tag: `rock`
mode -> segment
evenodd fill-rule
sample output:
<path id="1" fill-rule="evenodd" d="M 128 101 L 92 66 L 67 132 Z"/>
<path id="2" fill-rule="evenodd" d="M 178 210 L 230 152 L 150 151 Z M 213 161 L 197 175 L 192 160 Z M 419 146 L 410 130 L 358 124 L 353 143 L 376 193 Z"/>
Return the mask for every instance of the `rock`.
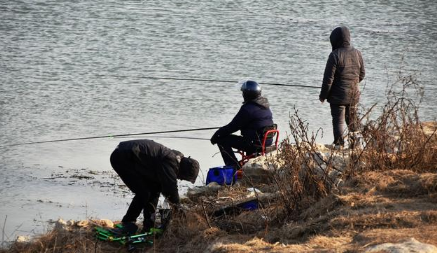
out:
<path id="1" fill-rule="evenodd" d="M 199 197 L 204 196 L 209 196 L 216 195 L 221 187 L 218 183 L 214 182 L 210 182 L 207 186 L 198 186 L 193 188 L 189 188 L 187 192 L 187 197 L 191 200 L 197 200 Z"/>
<path id="2" fill-rule="evenodd" d="M 26 236 L 18 236 L 16 240 L 17 243 L 23 243 L 30 242 L 30 237 Z"/>
<path id="3" fill-rule="evenodd" d="M 302 143 L 306 150 L 313 150 L 313 152 L 307 151 L 309 152 L 304 153 L 304 158 L 306 162 L 302 164 L 301 176 L 305 175 L 306 170 L 310 169 L 315 172 L 320 176 L 324 176 L 326 172 L 336 185 L 341 185 L 340 179 L 344 170 L 350 166 L 351 160 L 350 155 L 352 150 L 334 150 L 327 145 L 316 143 L 312 146 L 307 143 Z M 249 182 L 253 184 L 263 183 L 266 184 L 270 183 L 273 173 L 279 169 L 284 167 L 284 162 L 279 160 L 277 157 L 278 151 L 274 151 L 264 156 L 260 156 L 249 160 L 243 167 L 244 175 L 242 182 Z M 327 168 L 331 168 L 330 171 L 326 171 Z"/>
<path id="4" fill-rule="evenodd" d="M 368 247 L 365 252 L 371 253 L 372 252 L 376 252 L 399 253 L 433 253 L 437 253 L 437 247 L 433 245 L 429 244 L 422 243 L 413 238 L 410 238 L 410 239 L 402 243 L 396 243 L 398 244 L 390 243 L 386 243 L 374 246 Z"/>
<path id="5" fill-rule="evenodd" d="M 250 159 L 242 168 L 244 175 L 241 181 L 244 182 L 248 181 L 252 184 L 263 183 L 269 183 L 271 178 L 272 173 L 283 166 L 283 162 L 277 160 L 277 150 L 267 154 L 264 156 L 260 156 Z"/>
<path id="6" fill-rule="evenodd" d="M 328 152 L 330 150 L 329 145 L 319 143 L 315 143 L 315 147 L 317 151 L 318 150 L 321 152 Z"/>
<path id="7" fill-rule="evenodd" d="M 249 192 L 246 196 L 246 198 L 256 197 L 261 194 L 263 194 L 259 189 L 255 188 L 247 188 L 248 192 Z"/>
<path id="8" fill-rule="evenodd" d="M 67 222 L 62 219 L 58 219 L 55 224 L 54 229 L 55 231 L 59 232 L 63 232 L 68 230 L 68 227 Z"/>
<path id="9" fill-rule="evenodd" d="M 73 220 L 64 221 L 63 219 L 58 219 L 58 221 L 56 221 L 54 228 L 55 231 L 60 232 L 71 231 L 72 229 L 76 224 L 77 223 Z"/>
<path id="10" fill-rule="evenodd" d="M 434 134 L 437 130 L 437 122 L 422 122 L 421 124 L 425 135 L 430 136 Z"/>
<path id="11" fill-rule="evenodd" d="M 90 221 L 88 220 L 80 220 L 82 221 L 78 221 L 76 225 L 79 227 L 88 227 L 90 223 Z"/>
<path id="12" fill-rule="evenodd" d="M 73 220 L 68 220 L 67 222 L 67 226 L 70 227 L 72 227 L 76 225 L 76 222 Z"/>
<path id="13" fill-rule="evenodd" d="M 97 224 L 101 226 L 106 227 L 112 228 L 114 227 L 114 223 L 110 220 L 106 219 L 103 219 L 96 221 Z"/>
<path id="14" fill-rule="evenodd" d="M 85 228 L 94 225 L 102 227 L 113 228 L 114 226 L 114 222 L 108 219 L 101 219 L 99 220 L 86 220 L 78 221 L 76 224 L 77 227 L 81 227 Z"/>

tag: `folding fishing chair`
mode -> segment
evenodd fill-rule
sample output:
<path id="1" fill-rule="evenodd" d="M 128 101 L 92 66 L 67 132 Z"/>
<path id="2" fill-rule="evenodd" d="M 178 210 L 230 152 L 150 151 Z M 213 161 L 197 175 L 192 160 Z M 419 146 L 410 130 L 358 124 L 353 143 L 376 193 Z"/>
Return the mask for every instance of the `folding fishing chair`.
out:
<path id="1" fill-rule="evenodd" d="M 239 150 L 235 153 L 239 153 L 241 155 L 241 159 L 239 163 L 241 167 L 246 163 L 247 163 L 249 159 L 254 158 L 261 155 L 264 155 L 277 149 L 278 147 L 279 135 L 279 131 L 277 128 L 277 124 L 273 124 L 275 125 L 269 126 L 264 128 L 263 133 L 263 137 L 262 141 L 260 145 L 255 145 L 256 150 L 252 153 L 246 153 L 248 152 L 241 150 Z M 275 138 L 275 141 L 270 146 L 266 146 L 267 139 L 268 140 L 272 139 Z"/>

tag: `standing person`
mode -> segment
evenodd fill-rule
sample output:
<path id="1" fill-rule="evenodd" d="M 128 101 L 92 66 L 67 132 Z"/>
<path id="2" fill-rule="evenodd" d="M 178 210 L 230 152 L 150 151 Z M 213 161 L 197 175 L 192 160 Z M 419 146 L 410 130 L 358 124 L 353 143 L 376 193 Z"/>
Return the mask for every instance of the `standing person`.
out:
<path id="1" fill-rule="evenodd" d="M 362 56 L 360 51 L 351 46 L 350 40 L 350 33 L 347 27 L 342 26 L 334 29 L 330 36 L 330 40 L 332 47 L 332 51 L 329 56 L 324 73 L 323 81 L 319 99 L 323 103 L 326 99 L 330 104 L 332 119 L 334 139 L 334 145 L 337 147 L 344 147 L 344 139 L 345 121 L 352 137 L 351 147 L 354 147 L 354 136 L 359 129 L 359 123 L 357 113 L 357 106 L 360 94 L 359 89 L 359 83 L 365 78 L 365 70 Z"/>
<path id="2" fill-rule="evenodd" d="M 223 159 L 226 166 L 231 166 L 238 170 L 240 166 L 232 148 L 252 153 L 256 151 L 255 145 L 260 145 L 263 137 L 264 127 L 273 126 L 273 118 L 267 98 L 261 96 L 261 87 L 256 81 L 248 80 L 242 84 L 241 89 L 244 101 L 239 111 L 230 123 L 218 129 L 211 138 L 212 145 L 217 144 Z M 241 136 L 231 134 L 240 130 L 241 132 Z M 265 145 L 272 145 L 272 139 L 269 139 Z"/>
<path id="3" fill-rule="evenodd" d="M 155 212 L 159 197 L 161 193 L 164 195 L 173 207 L 178 208 L 180 203 L 178 191 L 177 179 L 185 180 L 194 183 L 197 177 L 199 170 L 199 163 L 195 160 L 189 157 L 185 157 L 180 151 L 172 150 L 152 140 L 143 139 L 145 140 L 133 140 L 121 142 L 113 152 L 110 157 L 111 165 L 126 185 L 135 195 L 125 215 L 122 220 L 123 227 L 129 228 L 136 227 L 135 223 L 142 210 L 144 216 L 143 227 L 143 231 L 146 232 L 153 227 L 154 223 L 152 216 Z"/>

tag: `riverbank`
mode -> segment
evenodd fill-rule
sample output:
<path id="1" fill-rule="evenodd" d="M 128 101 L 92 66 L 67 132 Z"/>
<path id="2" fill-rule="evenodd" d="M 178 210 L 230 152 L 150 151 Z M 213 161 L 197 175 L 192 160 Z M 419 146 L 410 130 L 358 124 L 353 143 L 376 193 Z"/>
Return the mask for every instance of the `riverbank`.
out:
<path id="1" fill-rule="evenodd" d="M 408 170 L 394 170 L 383 172 L 367 172 L 350 179 L 334 193 L 328 195 L 302 211 L 294 221 L 281 217 L 281 204 L 275 203 L 265 205 L 263 209 L 243 212 L 229 219 L 206 220 L 202 211 L 195 208 L 187 212 L 187 220 L 174 220 L 164 236 L 155 240 L 152 252 L 173 252 L 177 249 L 181 252 L 281 252 L 312 251 L 361 252 L 383 243 L 402 243 L 413 238 L 419 242 L 437 246 L 437 173 L 418 173 Z M 54 229 L 46 234 L 38 236 L 31 242 L 15 242 L 10 249 L 1 252 L 77 252 L 114 252 L 127 251 L 126 247 L 117 243 L 102 242 L 95 239 L 93 227 L 98 222 L 90 222 L 85 227 L 83 222 L 72 222 L 66 227 Z M 236 193 L 235 189 L 223 188 L 218 194 L 222 195 Z M 269 219 L 264 219 L 267 213 Z M 152 249 L 149 245 L 145 249 Z"/>
<path id="2" fill-rule="evenodd" d="M 192 190 L 182 203 L 187 207 L 186 218 L 174 217 L 163 236 L 154 238 L 153 245 L 137 245 L 137 251 L 168 252 L 252 252 L 386 252 L 384 247 L 413 247 L 420 252 L 437 252 L 437 155 L 433 152 L 421 158 L 421 167 L 400 168 L 405 161 L 393 157 L 403 157 L 399 154 L 386 155 L 387 159 L 384 167 L 375 168 L 373 164 L 366 164 L 375 154 L 374 149 L 353 149 L 335 150 L 323 145 L 307 143 L 299 145 L 286 146 L 283 142 L 283 148 L 273 155 L 251 161 L 246 165 L 247 178 L 234 186 L 207 186 Z M 127 246 L 114 242 L 99 241 L 95 239 L 94 227 L 103 223 L 110 227 L 114 221 L 89 220 L 81 221 L 57 222 L 52 230 L 29 241 L 17 241 L 11 247 L 0 252 L 127 252 Z M 437 146 L 436 123 L 423 123 L 421 127 L 426 147 L 435 150 Z M 248 199 L 257 199 L 258 208 L 251 210 L 234 208 L 232 212 L 217 213 L 225 207 L 234 207 Z M 295 166 L 289 166 L 297 161 L 297 157 L 302 157 L 306 174 L 302 174 L 303 170 L 292 171 Z M 312 149 L 322 156 L 302 156 L 295 152 L 307 152 Z M 321 158 L 326 162 L 324 166 L 308 163 Z M 342 173 L 319 173 L 335 168 L 342 169 Z M 283 184 L 295 176 L 294 184 Z M 329 178 L 321 176 L 330 174 Z M 263 173 L 263 177 L 255 176 Z"/>

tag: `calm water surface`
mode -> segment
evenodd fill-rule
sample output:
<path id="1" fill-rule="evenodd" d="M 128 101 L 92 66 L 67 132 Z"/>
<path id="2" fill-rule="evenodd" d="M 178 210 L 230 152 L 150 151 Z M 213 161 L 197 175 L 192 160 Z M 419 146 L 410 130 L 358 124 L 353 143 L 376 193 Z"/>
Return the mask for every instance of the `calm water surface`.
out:
<path id="1" fill-rule="evenodd" d="M 228 1 L 224 0 L 208 1 L 42 1 L 34 0 L 0 2 L 1 19 L 0 28 L 0 221 L 6 237 L 11 240 L 18 234 L 32 235 L 47 228 L 46 220 L 59 218 L 70 219 L 100 218 L 121 219 L 131 196 L 110 185 L 120 183 L 111 174 L 109 155 L 122 138 L 111 138 L 29 145 L 9 146 L 16 143 L 93 136 L 222 126 L 230 121 L 242 103 L 237 81 L 249 78 L 264 82 L 298 85 L 320 86 L 325 64 L 330 51 L 329 34 L 335 26 L 344 25 L 350 27 L 353 45 L 362 51 L 367 70 L 362 99 L 363 107 L 384 102 L 386 86 L 395 80 L 398 71 L 408 74 L 417 73 L 421 85 L 426 86 L 421 115 L 425 120 L 435 120 L 437 66 L 436 59 L 437 27 L 437 3 L 431 0 L 365 1 Z M 263 93 L 271 103 L 275 121 L 279 124 L 282 137 L 286 135 L 289 116 L 295 107 L 315 132 L 320 126 L 325 132 L 320 142 L 332 143 L 329 106 L 318 101 L 319 90 L 290 87 L 263 85 Z M 203 175 L 208 168 L 223 164 L 217 149 L 208 142 L 213 130 L 175 134 L 131 137 L 152 139 L 200 160 Z M 157 80 L 146 77 L 163 77 L 235 80 L 235 83 Z M 202 174 L 195 185 L 205 183 Z M 181 183 L 181 192 L 186 192 L 187 184 Z M 78 173 L 92 176 L 88 178 L 79 177 Z"/>

